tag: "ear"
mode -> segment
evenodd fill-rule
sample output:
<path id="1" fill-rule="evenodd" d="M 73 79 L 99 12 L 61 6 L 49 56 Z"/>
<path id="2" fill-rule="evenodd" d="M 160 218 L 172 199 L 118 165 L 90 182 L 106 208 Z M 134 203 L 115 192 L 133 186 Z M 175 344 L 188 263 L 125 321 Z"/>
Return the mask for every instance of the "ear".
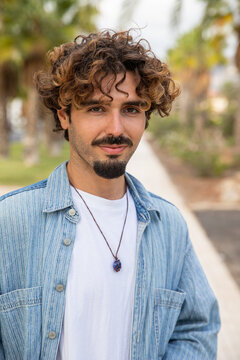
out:
<path id="1" fill-rule="evenodd" d="M 57 114 L 60 121 L 61 125 L 64 130 L 68 129 L 69 125 L 69 117 L 65 110 L 61 109 L 59 110 L 57 110 Z"/>

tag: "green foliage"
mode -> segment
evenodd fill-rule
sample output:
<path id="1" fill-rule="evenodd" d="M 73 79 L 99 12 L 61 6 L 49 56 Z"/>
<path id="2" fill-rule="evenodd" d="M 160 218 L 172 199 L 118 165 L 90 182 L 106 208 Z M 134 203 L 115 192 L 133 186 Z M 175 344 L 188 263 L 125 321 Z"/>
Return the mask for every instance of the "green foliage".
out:
<path id="1" fill-rule="evenodd" d="M 174 47 L 168 51 L 168 62 L 170 63 L 172 70 L 178 73 L 185 71 L 194 71 L 209 70 L 217 64 L 222 64 L 227 61 L 223 55 L 223 50 L 225 46 L 224 37 L 218 36 L 217 41 L 207 37 L 203 35 L 202 27 L 198 26 L 187 33 L 181 36 Z"/>
<path id="2" fill-rule="evenodd" d="M 177 116 L 176 113 L 169 117 L 161 118 L 158 116 L 154 114 L 151 117 L 149 124 L 148 130 L 152 133 L 157 137 L 165 138 L 171 132 L 180 130 L 180 124 Z"/>
<path id="3" fill-rule="evenodd" d="M 195 168 L 196 168 L 199 175 L 204 177 L 217 176 L 221 176 L 226 169 L 227 169 L 228 165 L 223 162 L 220 157 L 219 153 L 216 151 L 211 152 L 209 151 L 200 150 L 192 151 L 188 149 L 186 149 L 181 157 L 188 163 L 194 167 Z"/>
<path id="4" fill-rule="evenodd" d="M 30 55 L 33 51 L 39 53 L 45 54 L 50 48 L 64 42 L 71 40 L 76 35 L 79 30 L 86 31 L 91 31 L 95 29 L 94 21 L 94 17 L 98 12 L 96 6 L 92 5 L 90 1 L 70 0 L 3 0 L 3 4 L 1 18 L 0 38 L 1 56 L 1 62 L 8 60 L 21 61 Z"/>
<path id="5" fill-rule="evenodd" d="M 238 94 L 240 90 L 239 88 L 239 84 L 230 82 L 226 82 L 222 87 L 221 92 L 223 96 L 227 99 L 228 103 L 228 105 L 224 112 L 220 115 L 221 119 L 220 124 L 221 122 L 221 127 L 224 137 L 229 138 L 233 138 L 234 134 L 234 127 L 236 119 L 236 115 L 238 106 Z"/>
<path id="6" fill-rule="evenodd" d="M 235 12 L 237 8 L 240 4 L 239 0 L 232 1 L 226 0 L 202 0 L 200 1 L 205 2 L 206 5 L 204 15 L 202 21 L 203 26 L 207 27 L 211 27 L 213 25 L 218 27 L 221 28 L 228 24 L 233 25 Z"/>
<path id="7" fill-rule="evenodd" d="M 208 130 L 201 138 L 194 136 L 194 129 L 188 126 L 184 126 L 180 124 L 176 115 L 166 118 L 161 118 L 157 116 L 153 116 L 150 122 L 149 130 L 157 141 L 160 146 L 164 148 L 173 155 L 180 158 L 194 168 L 200 176 L 221 176 L 228 166 L 221 158 L 221 153 L 218 145 L 213 135 L 215 133 Z"/>
<path id="8" fill-rule="evenodd" d="M 44 146 L 40 146 L 40 156 L 41 160 L 38 164 L 31 167 L 28 167 L 23 164 L 22 154 L 23 152 L 23 145 L 19 143 L 13 143 L 10 150 L 10 155 L 9 159 L 5 160 L 0 159 L 0 184 L 5 185 L 17 185 L 24 186 L 41 180 L 48 177 L 52 170 L 60 164 L 60 163 L 69 159 L 69 145 L 65 142 L 63 150 L 59 157 L 55 157 L 49 156 L 48 152 Z"/>
<path id="9" fill-rule="evenodd" d="M 229 35 L 235 33 L 238 39 L 237 47 L 236 52 L 236 64 L 239 70 L 240 62 L 239 38 L 240 30 L 239 22 L 240 4 L 240 0 L 198 0 L 205 4 L 204 14 L 199 24 L 199 28 L 201 31 L 202 36 L 210 40 L 212 44 L 212 47 L 216 55 L 218 55 L 223 43 L 228 41 Z M 184 0 L 175 0 L 175 8 L 172 15 L 173 19 L 175 19 L 175 23 L 178 25 Z"/>

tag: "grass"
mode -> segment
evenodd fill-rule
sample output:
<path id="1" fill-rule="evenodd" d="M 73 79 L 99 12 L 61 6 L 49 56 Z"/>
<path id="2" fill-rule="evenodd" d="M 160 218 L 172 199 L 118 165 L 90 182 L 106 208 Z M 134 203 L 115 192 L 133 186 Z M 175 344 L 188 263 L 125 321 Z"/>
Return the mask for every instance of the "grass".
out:
<path id="1" fill-rule="evenodd" d="M 20 143 L 13 143 L 10 150 L 10 155 L 8 159 L 0 159 L 0 185 L 14 185 L 23 186 L 37 182 L 48 177 L 55 167 L 56 167 L 62 162 L 69 159 L 69 152 L 68 147 L 69 145 L 65 142 L 61 155 L 57 157 L 49 156 L 46 148 L 41 144 L 39 148 L 40 154 L 40 163 L 31 167 L 24 165 L 23 160 L 23 145 Z"/>

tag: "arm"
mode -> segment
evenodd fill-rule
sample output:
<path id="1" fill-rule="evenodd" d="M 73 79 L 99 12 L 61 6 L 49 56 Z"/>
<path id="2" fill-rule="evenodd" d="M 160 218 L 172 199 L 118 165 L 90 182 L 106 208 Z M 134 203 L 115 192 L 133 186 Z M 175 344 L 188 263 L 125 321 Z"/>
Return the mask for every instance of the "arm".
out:
<path id="1" fill-rule="evenodd" d="M 187 294 L 184 302 L 174 331 L 170 340 L 165 354 L 163 360 L 185 359 L 190 360 L 212 360 L 216 359 L 217 347 L 217 336 L 220 326 L 220 321 L 217 301 L 210 287 L 192 246 L 189 242 L 189 247 L 187 251 L 179 284 L 179 288 Z"/>

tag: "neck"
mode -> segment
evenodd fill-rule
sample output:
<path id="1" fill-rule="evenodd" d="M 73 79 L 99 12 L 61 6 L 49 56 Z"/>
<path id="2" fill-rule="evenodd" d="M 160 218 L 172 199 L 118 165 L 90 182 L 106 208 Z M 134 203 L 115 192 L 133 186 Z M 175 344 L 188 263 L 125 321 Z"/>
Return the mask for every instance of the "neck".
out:
<path id="1" fill-rule="evenodd" d="M 94 195 L 105 198 L 111 200 L 119 199 L 123 197 L 126 191 L 126 185 L 124 175 L 118 178 L 112 179 L 106 179 L 99 176 L 93 170 L 90 172 L 76 166 L 70 160 L 67 166 L 67 171 L 69 180 L 72 185 L 76 188 Z"/>

